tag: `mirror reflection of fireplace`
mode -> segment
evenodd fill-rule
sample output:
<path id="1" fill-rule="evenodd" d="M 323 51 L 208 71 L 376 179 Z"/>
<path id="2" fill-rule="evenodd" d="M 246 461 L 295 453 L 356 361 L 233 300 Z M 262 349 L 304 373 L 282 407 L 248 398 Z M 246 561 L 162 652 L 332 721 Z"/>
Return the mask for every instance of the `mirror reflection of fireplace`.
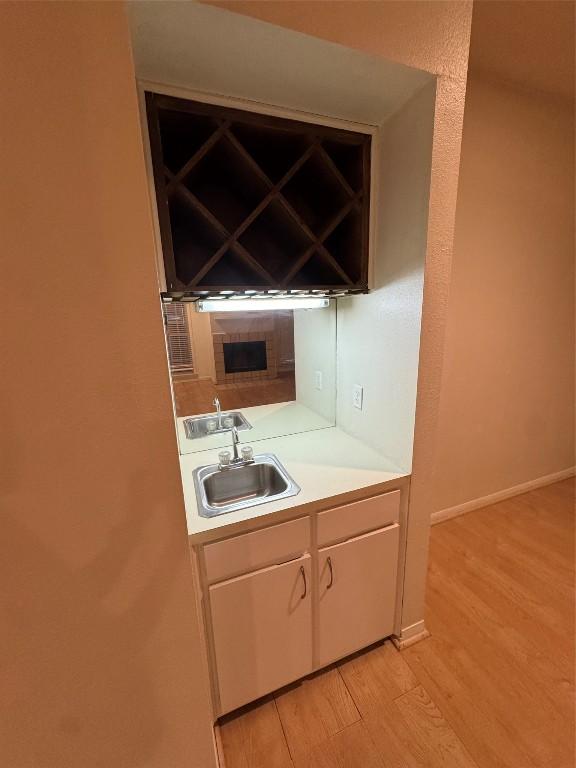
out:
<path id="1" fill-rule="evenodd" d="M 224 362 L 225 373 L 241 373 L 259 371 L 265 371 L 267 368 L 267 359 L 266 340 L 256 341 L 224 342 L 223 346 Z"/>
<path id="2" fill-rule="evenodd" d="M 218 396 L 223 410 L 239 409 L 253 406 L 293 401 L 295 397 L 294 326 L 292 310 L 279 310 L 268 312 L 217 313 L 197 313 L 190 305 L 175 302 L 164 305 L 167 342 L 177 417 L 214 412 L 214 399 Z"/>

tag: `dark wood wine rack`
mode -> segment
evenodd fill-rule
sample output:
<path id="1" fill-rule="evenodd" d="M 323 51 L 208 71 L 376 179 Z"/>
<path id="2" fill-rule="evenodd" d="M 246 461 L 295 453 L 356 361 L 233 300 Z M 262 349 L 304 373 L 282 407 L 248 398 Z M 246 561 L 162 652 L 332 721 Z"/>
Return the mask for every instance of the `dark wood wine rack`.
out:
<path id="1" fill-rule="evenodd" d="M 203 295 L 222 292 L 319 291 L 330 293 L 354 293 L 367 291 L 369 233 L 370 135 L 155 94 L 146 93 L 146 101 L 151 149 L 168 295 L 175 297 Z"/>

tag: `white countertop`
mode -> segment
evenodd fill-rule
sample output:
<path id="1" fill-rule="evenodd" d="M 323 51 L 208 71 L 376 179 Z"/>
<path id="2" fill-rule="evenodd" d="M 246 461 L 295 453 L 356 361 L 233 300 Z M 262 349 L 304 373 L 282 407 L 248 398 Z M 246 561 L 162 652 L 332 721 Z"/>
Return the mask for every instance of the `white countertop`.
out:
<path id="1" fill-rule="evenodd" d="M 239 410 L 251 425 L 253 429 L 240 431 L 241 441 L 251 443 L 257 441 L 265 440 L 282 435 L 287 435 L 335 426 L 332 422 L 297 401 L 289 401 L 278 403 L 247 407 L 230 411 Z M 185 419 L 205 414 L 194 414 L 177 418 L 177 430 L 180 453 L 185 454 L 217 448 L 227 447 L 231 441 L 229 433 L 208 436 L 192 440 L 186 437 L 183 423 Z M 259 448 L 255 448 L 255 452 L 259 452 Z M 229 412 L 224 409 L 223 413 Z"/>
<path id="2" fill-rule="evenodd" d="M 336 427 L 328 428 L 257 441 L 253 446 L 255 454 L 274 453 L 301 489 L 300 493 L 295 496 L 269 502 L 212 518 L 205 518 L 198 515 L 192 471 L 200 466 L 218 463 L 218 448 L 205 451 L 180 455 L 180 461 L 189 535 L 204 540 L 214 537 L 214 533 L 223 534 L 222 527 L 234 526 L 233 533 L 239 528 L 237 524 L 298 508 L 317 502 L 375 486 L 374 492 L 387 490 L 382 484 L 392 484 L 399 479 L 408 477 L 407 473 L 391 465 L 387 459 Z M 251 444 L 247 438 L 250 432 L 240 432 L 242 443 Z M 345 503 L 347 499 L 337 499 L 335 503 Z"/>

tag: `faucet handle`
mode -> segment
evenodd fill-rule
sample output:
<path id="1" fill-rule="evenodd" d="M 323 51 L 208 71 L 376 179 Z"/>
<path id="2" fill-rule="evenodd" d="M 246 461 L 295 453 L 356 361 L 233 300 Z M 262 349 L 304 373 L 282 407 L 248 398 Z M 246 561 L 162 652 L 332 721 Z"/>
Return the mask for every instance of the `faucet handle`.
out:
<path id="1" fill-rule="evenodd" d="M 225 467 L 229 466 L 231 459 L 231 453 L 227 450 L 223 450 L 218 453 L 219 462 L 221 467 Z"/>
<path id="2" fill-rule="evenodd" d="M 253 460 L 253 450 L 251 446 L 243 446 L 241 449 L 241 453 L 243 461 L 247 462 Z"/>

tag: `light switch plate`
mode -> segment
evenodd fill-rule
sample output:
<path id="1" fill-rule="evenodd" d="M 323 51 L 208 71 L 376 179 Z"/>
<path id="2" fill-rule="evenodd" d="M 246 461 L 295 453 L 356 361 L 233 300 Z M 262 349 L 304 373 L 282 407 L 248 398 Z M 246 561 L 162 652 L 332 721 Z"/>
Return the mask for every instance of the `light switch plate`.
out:
<path id="1" fill-rule="evenodd" d="M 353 386 L 352 400 L 353 406 L 358 409 L 362 411 L 363 403 L 363 386 L 357 384 Z"/>
<path id="2" fill-rule="evenodd" d="M 322 371 L 316 370 L 314 375 L 315 387 L 316 390 L 322 390 L 323 388 L 323 376 Z"/>

